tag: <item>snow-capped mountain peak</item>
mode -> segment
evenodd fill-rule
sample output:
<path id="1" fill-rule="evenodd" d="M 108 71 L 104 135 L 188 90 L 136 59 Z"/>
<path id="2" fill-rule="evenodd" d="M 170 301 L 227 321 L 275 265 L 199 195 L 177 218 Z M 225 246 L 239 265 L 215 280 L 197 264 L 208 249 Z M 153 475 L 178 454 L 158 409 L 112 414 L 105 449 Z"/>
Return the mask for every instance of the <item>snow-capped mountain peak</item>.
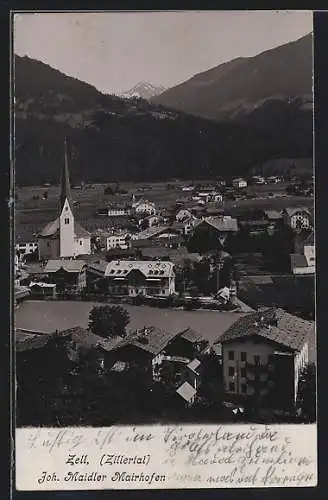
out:
<path id="1" fill-rule="evenodd" d="M 145 99 L 147 100 L 164 92 L 165 88 L 162 86 L 156 86 L 148 82 L 139 82 L 133 87 L 129 90 L 123 93 L 121 97 L 130 98 L 135 97 Z"/>

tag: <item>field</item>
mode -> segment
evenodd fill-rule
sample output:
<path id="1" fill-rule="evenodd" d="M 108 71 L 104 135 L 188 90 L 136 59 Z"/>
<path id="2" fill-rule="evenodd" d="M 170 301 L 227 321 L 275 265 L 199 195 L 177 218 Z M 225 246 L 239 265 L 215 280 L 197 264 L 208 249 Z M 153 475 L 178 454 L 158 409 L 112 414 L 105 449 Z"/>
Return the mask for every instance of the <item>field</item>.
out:
<path id="1" fill-rule="evenodd" d="M 98 228 L 107 228 L 111 222 L 107 217 L 95 215 L 95 210 L 109 202 L 118 201 L 129 201 L 134 193 L 155 202 L 158 208 L 167 208 L 174 205 L 177 199 L 186 197 L 190 194 L 181 190 L 182 182 L 177 181 L 170 183 L 154 183 L 150 185 L 126 183 L 121 183 L 120 188 L 129 191 L 124 195 L 104 195 L 105 184 L 95 184 L 85 190 L 77 189 L 72 190 L 75 207 L 76 218 L 87 230 L 92 231 Z M 58 215 L 59 185 L 49 187 L 21 187 L 16 189 L 17 197 L 15 217 L 16 234 L 24 239 L 30 237 Z M 313 199 L 308 197 L 286 196 L 285 191 L 286 184 L 271 184 L 262 186 L 252 186 L 247 188 L 247 192 L 256 196 L 255 198 L 235 201 L 226 200 L 222 204 L 218 204 L 218 208 L 222 208 L 233 215 L 241 210 L 257 208 L 268 209 L 281 209 L 292 206 L 313 206 Z M 44 201 L 41 196 L 47 190 L 48 198 Z M 33 195 L 39 195 L 39 199 L 33 200 Z M 188 185 L 185 181 L 182 185 Z"/>

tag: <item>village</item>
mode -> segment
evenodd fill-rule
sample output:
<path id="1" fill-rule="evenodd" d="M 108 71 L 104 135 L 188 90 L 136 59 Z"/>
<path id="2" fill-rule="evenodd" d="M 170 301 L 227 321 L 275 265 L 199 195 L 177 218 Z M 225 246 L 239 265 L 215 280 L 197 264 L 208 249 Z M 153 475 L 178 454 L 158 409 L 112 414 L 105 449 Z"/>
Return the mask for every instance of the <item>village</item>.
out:
<path id="1" fill-rule="evenodd" d="M 54 368 L 51 378 L 51 394 L 47 398 L 54 401 L 56 392 L 53 385 L 68 377 L 75 388 L 78 379 L 84 380 L 84 386 L 95 383 L 102 394 L 97 400 L 101 406 L 106 398 L 120 399 L 104 420 L 91 421 L 93 425 L 125 421 L 127 417 L 145 419 L 209 419 L 215 421 L 237 419 L 253 420 L 269 412 L 270 418 L 289 418 L 313 419 L 315 390 L 307 388 L 313 381 L 312 367 L 315 361 L 314 292 L 315 255 L 313 203 L 313 179 L 303 180 L 292 179 L 287 187 L 280 176 L 240 178 L 209 183 L 166 185 L 169 203 L 155 203 L 144 196 L 147 187 L 117 195 L 118 199 L 96 208 L 90 216 L 96 222 L 92 229 L 83 227 L 76 217 L 78 206 L 69 178 L 69 165 L 65 144 L 57 217 L 28 238 L 17 226 L 15 261 L 16 346 L 22 397 L 33 394 L 39 401 L 46 398 L 36 387 L 36 375 L 29 374 L 32 366 L 42 379 L 45 360 Z M 33 306 L 35 316 L 42 308 L 68 304 L 71 311 L 88 311 L 88 321 L 61 326 L 60 318 L 46 330 L 39 319 L 37 325 L 24 324 L 24 308 Z M 44 417 L 29 403 L 29 412 L 21 401 L 22 424 L 32 424 L 33 416 L 40 423 Z M 189 323 L 169 328 L 164 316 L 170 313 L 190 318 Z M 268 187 L 261 198 L 264 204 L 256 205 L 257 187 Z M 211 313 L 211 328 L 204 328 L 199 318 Z M 142 320 L 133 328 L 133 316 L 137 310 L 143 311 Z M 71 405 L 65 412 L 68 424 L 74 425 Z M 277 209 L 267 209 L 265 201 L 273 200 Z M 150 324 L 152 311 L 158 311 L 154 324 Z M 45 411 L 51 423 L 54 416 L 49 409 Z M 300 205 L 297 196 L 308 202 Z M 225 209 L 225 200 L 231 208 Z"/>

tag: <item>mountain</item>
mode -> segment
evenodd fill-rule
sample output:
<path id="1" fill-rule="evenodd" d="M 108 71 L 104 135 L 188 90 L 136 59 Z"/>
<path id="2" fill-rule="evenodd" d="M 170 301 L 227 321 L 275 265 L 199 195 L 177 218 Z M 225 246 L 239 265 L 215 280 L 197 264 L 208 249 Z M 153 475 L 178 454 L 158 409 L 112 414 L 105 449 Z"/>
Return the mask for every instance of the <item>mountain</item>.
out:
<path id="1" fill-rule="evenodd" d="M 254 57 L 238 58 L 215 67 L 207 71 L 200 73 L 183 83 L 169 89 L 152 99 L 152 102 L 209 119 L 220 121 L 231 120 L 261 126 L 263 125 L 262 113 L 267 120 L 272 114 L 279 113 L 283 119 L 285 113 L 291 108 L 293 113 L 301 112 L 305 109 L 311 109 L 312 103 L 312 35 L 309 34 L 295 41 L 264 52 Z"/>
<path id="2" fill-rule="evenodd" d="M 278 121 L 284 120 L 285 125 L 271 130 L 268 125 L 264 130 L 232 121 L 218 122 L 201 118 L 142 99 L 129 99 L 100 93 L 97 89 L 77 79 L 71 78 L 43 63 L 26 57 L 15 56 L 14 65 L 15 97 L 15 164 L 16 182 L 20 184 L 33 185 L 58 182 L 63 160 L 63 144 L 65 135 L 69 138 L 70 150 L 70 167 L 72 182 L 146 181 L 169 180 L 173 178 L 190 179 L 206 179 L 221 176 L 244 175 L 256 166 L 270 160 L 282 158 L 312 158 L 312 113 L 304 111 L 302 120 L 291 111 L 288 121 L 284 109 L 276 113 Z M 261 120 L 266 119 L 264 108 Z"/>
<path id="3" fill-rule="evenodd" d="M 157 96 L 165 91 L 165 88 L 162 86 L 155 86 L 148 82 L 139 82 L 133 87 L 129 90 L 123 93 L 120 97 L 127 98 L 139 98 L 148 100 L 153 97 Z"/>

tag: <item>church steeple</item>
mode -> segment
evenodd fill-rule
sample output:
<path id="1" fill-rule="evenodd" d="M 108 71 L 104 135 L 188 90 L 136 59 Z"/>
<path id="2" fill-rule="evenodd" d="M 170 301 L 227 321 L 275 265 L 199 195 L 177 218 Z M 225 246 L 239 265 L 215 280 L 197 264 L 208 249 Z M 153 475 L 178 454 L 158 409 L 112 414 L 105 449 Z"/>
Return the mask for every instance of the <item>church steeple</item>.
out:
<path id="1" fill-rule="evenodd" d="M 64 145 L 64 161 L 61 178 L 61 184 L 60 207 L 60 211 L 62 211 L 66 200 L 66 198 L 68 202 L 72 211 L 73 205 L 71 195 L 69 176 L 68 166 L 67 143 L 67 139 L 65 136 Z"/>

